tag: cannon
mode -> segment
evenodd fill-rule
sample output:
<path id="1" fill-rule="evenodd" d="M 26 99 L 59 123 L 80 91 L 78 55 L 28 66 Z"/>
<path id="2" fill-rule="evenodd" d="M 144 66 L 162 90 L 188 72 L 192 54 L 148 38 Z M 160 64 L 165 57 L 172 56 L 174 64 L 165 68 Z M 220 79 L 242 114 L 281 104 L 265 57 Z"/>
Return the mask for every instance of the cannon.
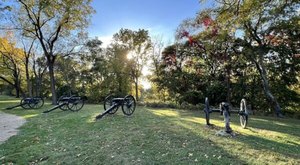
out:
<path id="1" fill-rule="evenodd" d="M 246 100 L 244 99 L 241 100 L 240 105 L 240 109 L 238 110 L 231 110 L 231 109 L 228 103 L 224 102 L 221 103 L 219 109 L 214 109 L 209 107 L 209 101 L 207 97 L 205 99 L 205 105 L 204 110 L 206 121 L 206 125 L 211 125 L 210 120 L 210 113 L 214 112 L 218 112 L 222 115 L 224 116 L 225 127 L 225 131 L 228 133 L 232 132 L 231 128 L 230 127 L 230 114 L 233 113 L 237 113 L 239 116 L 240 120 L 240 124 L 242 128 L 246 128 L 247 127 L 249 114 L 247 109 Z"/>
<path id="2" fill-rule="evenodd" d="M 119 108 L 120 107 L 122 107 L 122 110 L 124 114 L 128 116 L 132 115 L 135 110 L 136 106 L 136 102 L 134 97 L 132 95 L 128 95 L 123 98 L 114 98 L 114 97 L 110 95 L 106 97 L 104 101 L 104 112 L 96 116 L 96 120 L 99 119 L 100 119 L 107 114 L 115 114 Z"/>
<path id="3" fill-rule="evenodd" d="M 43 98 L 39 97 L 27 97 L 29 98 L 25 98 L 21 99 L 21 100 L 19 104 L 11 107 L 5 108 L 8 110 L 18 107 L 22 107 L 24 109 L 36 109 L 40 108 L 44 105 L 44 101 Z"/>
<path id="4" fill-rule="evenodd" d="M 57 105 L 50 109 L 43 112 L 44 113 L 48 113 L 55 110 L 59 108 L 60 109 L 63 111 L 65 111 L 69 110 L 75 112 L 81 110 L 85 103 L 86 97 L 76 96 L 74 95 L 69 97 L 67 96 L 62 96 L 58 99 L 57 104 Z"/>

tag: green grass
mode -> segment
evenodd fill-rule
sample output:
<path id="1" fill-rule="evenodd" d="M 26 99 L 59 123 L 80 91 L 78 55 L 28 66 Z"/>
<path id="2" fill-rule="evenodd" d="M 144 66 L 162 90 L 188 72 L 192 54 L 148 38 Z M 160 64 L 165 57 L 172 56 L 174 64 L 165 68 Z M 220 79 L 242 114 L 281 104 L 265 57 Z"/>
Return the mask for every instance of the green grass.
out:
<path id="1" fill-rule="evenodd" d="M 115 115 L 106 116 L 98 121 L 93 120 L 95 116 L 104 110 L 101 105 L 85 105 L 81 111 L 75 112 L 56 110 L 47 114 L 40 114 L 52 105 L 46 104 L 41 110 L 28 110 L 18 109 L 1 111 L 25 117 L 29 121 L 20 128 L 19 134 L 0 145 L 0 163 L 5 164 L 87 164 L 120 164 L 300 164 L 300 124 L 299 120 L 285 118 L 281 119 L 264 117 L 251 116 L 248 129 L 243 129 L 239 126 L 237 114 L 232 115 L 232 128 L 237 133 L 237 137 L 221 137 L 215 135 L 216 131 L 223 129 L 223 117 L 213 113 L 211 122 L 215 124 L 214 128 L 205 127 L 204 115 L 202 111 L 192 111 L 165 109 L 153 109 L 142 107 L 137 107 L 136 112 L 130 117 L 124 116 L 120 109 Z M 0 109 L 18 103 L 16 99 L 0 96 Z"/>

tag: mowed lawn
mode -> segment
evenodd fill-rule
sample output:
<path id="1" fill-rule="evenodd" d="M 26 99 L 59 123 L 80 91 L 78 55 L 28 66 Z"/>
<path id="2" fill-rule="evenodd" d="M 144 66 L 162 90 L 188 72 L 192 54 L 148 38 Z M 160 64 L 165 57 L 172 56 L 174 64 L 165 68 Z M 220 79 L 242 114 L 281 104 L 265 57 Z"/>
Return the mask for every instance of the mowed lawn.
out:
<path id="1" fill-rule="evenodd" d="M 9 110 L 2 110 L 8 106 L 16 104 L 20 101 L 11 97 L 0 96 L 0 107 L 1 111 L 22 116 L 27 119 L 27 123 L 21 127 L 18 135 L 12 137 L 0 146 L 0 163 L 5 164 L 113 164 L 235 164 L 300 164 L 300 120 L 286 118 L 282 119 L 267 117 L 250 116 L 248 129 L 242 129 L 239 125 L 237 114 L 232 114 L 232 127 L 237 135 L 236 137 L 223 137 L 214 135 L 217 131 L 223 129 L 223 119 L 218 113 L 213 114 L 211 122 L 215 124 L 214 128 L 205 127 L 205 120 L 202 110 L 196 111 L 165 109 L 154 109 L 143 107 L 137 107 L 133 115 L 129 117 L 123 115 L 121 109 L 114 115 L 108 115 L 98 121 L 94 120 L 95 116 L 104 111 L 102 105 L 85 105 L 81 111 L 75 112 L 56 110 L 47 114 L 41 112 L 53 106 L 47 104 L 39 110 L 24 110 L 20 108 Z"/>

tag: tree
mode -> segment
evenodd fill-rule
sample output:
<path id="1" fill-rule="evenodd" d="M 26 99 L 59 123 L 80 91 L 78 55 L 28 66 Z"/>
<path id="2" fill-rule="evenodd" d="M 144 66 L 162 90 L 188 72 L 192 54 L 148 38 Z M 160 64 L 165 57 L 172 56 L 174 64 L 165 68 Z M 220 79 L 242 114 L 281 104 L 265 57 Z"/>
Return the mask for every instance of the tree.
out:
<path id="1" fill-rule="evenodd" d="M 130 75 L 133 64 L 127 59 L 127 55 L 129 51 L 127 47 L 126 46 L 115 43 L 114 43 L 110 45 L 110 46 L 107 50 L 106 54 L 108 57 L 108 63 L 109 72 L 108 77 L 111 81 L 110 89 L 116 94 L 122 96 L 127 95 L 129 91 L 130 93 L 131 87 Z"/>
<path id="2" fill-rule="evenodd" d="M 7 10 L 11 10 L 11 7 L 7 5 L 8 6 L 4 6 L 2 2 L 0 2 L 0 12 L 2 12 Z M 1 14 L 2 13 L 0 13 L 0 14 Z"/>
<path id="3" fill-rule="evenodd" d="M 222 38 L 226 33 L 229 39 L 230 38 L 228 47 L 230 51 L 229 54 L 235 54 L 238 56 L 243 56 L 254 65 L 260 77 L 265 95 L 270 105 L 275 111 L 277 116 L 281 116 L 281 108 L 277 100 L 271 90 L 269 79 L 270 71 L 268 65 L 270 61 L 267 59 L 283 56 L 287 53 L 290 54 L 281 60 L 282 63 L 292 62 L 294 66 L 297 64 L 293 57 L 293 55 L 299 52 L 299 45 L 293 36 L 299 36 L 299 24 L 296 22 L 299 21 L 299 13 L 297 16 L 297 8 L 299 8 L 299 2 L 294 0 L 280 1 L 274 1 L 264 0 L 260 1 L 256 0 L 247 0 L 243 1 L 237 0 L 233 1 L 215 1 L 219 4 L 216 7 L 201 11 L 196 17 L 196 18 L 188 20 L 188 29 L 196 29 L 194 34 L 188 39 L 191 40 L 196 39 L 197 42 L 202 42 L 211 43 L 217 38 Z M 296 73 L 295 69 L 284 68 L 285 71 Z M 206 51 L 209 47 L 204 43 L 204 47 L 198 47 L 204 51 Z M 283 28 L 282 24 L 288 25 L 290 28 Z M 292 51 L 280 51 L 278 51 L 283 49 Z M 220 48 L 223 51 L 227 48 Z M 210 36 L 210 38 L 204 37 L 206 36 Z M 277 73 L 281 72 L 277 69 Z"/>
<path id="4" fill-rule="evenodd" d="M 5 38 L 0 38 L 0 71 L 1 69 L 0 79 L 4 81 L 15 88 L 16 92 L 16 97 L 18 98 L 20 97 L 20 93 L 22 93 L 21 84 L 21 74 L 23 66 L 22 65 L 22 61 L 24 58 L 23 50 L 18 48 L 16 48 L 15 43 L 13 43 L 9 41 Z"/>
<path id="5" fill-rule="evenodd" d="M 100 101 L 98 100 L 102 100 L 111 92 L 110 90 L 110 86 L 114 83 L 110 75 L 111 75 L 111 71 L 109 65 L 109 60 L 108 62 L 109 56 L 106 50 L 101 47 L 102 45 L 102 40 L 101 42 L 98 38 L 88 39 L 84 46 L 81 54 L 80 61 L 82 68 L 80 74 L 80 81 L 82 85 L 82 90 L 85 91 L 90 101 L 95 102 L 95 103 Z"/>
<path id="6" fill-rule="evenodd" d="M 205 76 L 202 72 L 202 66 L 203 60 L 196 56 L 190 55 L 194 53 L 189 51 L 189 46 L 185 44 L 179 43 L 178 44 L 172 45 L 165 47 L 162 53 L 161 59 L 157 66 L 157 68 L 152 76 L 151 81 L 157 85 L 158 91 L 166 91 L 172 100 L 180 104 L 184 102 L 196 105 L 201 102 L 204 93 L 206 89 L 204 84 L 208 81 L 202 81 Z"/>
<path id="7" fill-rule="evenodd" d="M 148 55 L 151 48 L 151 40 L 147 30 L 141 29 L 137 30 L 139 31 L 135 31 L 128 29 L 121 29 L 118 33 L 114 35 L 114 39 L 118 42 L 118 41 L 125 45 L 130 51 L 129 58 L 131 58 L 133 63 L 133 67 L 131 69 L 131 75 L 134 81 L 135 87 L 135 89 L 136 99 L 139 100 L 139 94 L 138 96 L 139 86 L 139 79 L 141 76 L 141 72 L 148 58 Z"/>
<path id="8" fill-rule="evenodd" d="M 19 28 L 22 29 L 24 35 L 33 37 L 37 38 L 47 60 L 48 67 L 51 84 L 52 104 L 56 104 L 57 97 L 56 93 L 54 71 L 54 65 L 57 55 L 63 54 L 62 49 L 66 49 L 66 47 L 62 48 L 59 45 L 67 42 L 70 35 L 75 33 L 80 34 L 83 29 L 87 27 L 89 21 L 89 17 L 93 10 L 91 6 L 90 7 L 91 0 L 76 0 L 78 1 L 68 0 L 61 1 L 43 0 L 32 1 L 30 0 L 16 0 L 19 5 L 19 10 L 17 14 L 18 21 L 20 26 Z M 74 46 L 70 50 L 74 50 Z"/>
<path id="9" fill-rule="evenodd" d="M 226 99 L 224 98 L 228 103 L 231 103 L 231 94 L 232 96 L 231 83 L 232 65 L 234 62 L 234 58 L 236 55 L 232 49 L 233 41 L 233 37 L 230 36 L 226 30 L 225 31 L 219 30 L 215 27 L 217 25 L 212 25 L 213 21 L 207 17 L 205 17 L 206 24 L 207 24 L 203 31 L 199 32 L 193 36 L 190 36 L 188 31 L 183 30 L 190 26 L 190 22 L 184 22 L 178 30 L 178 38 L 188 37 L 188 42 L 185 44 L 191 47 L 185 51 L 189 51 L 190 56 L 197 56 L 203 59 L 203 61 L 206 66 L 205 70 L 210 74 L 209 81 L 222 81 L 222 83 L 226 84 Z M 208 28 L 207 25 L 213 26 L 212 28 Z"/>
<path id="10" fill-rule="evenodd" d="M 32 89 L 32 85 L 30 77 L 30 60 L 32 56 L 33 52 L 33 48 L 35 41 L 35 39 L 30 39 L 32 40 L 27 41 L 24 39 L 22 39 L 23 50 L 24 56 L 23 62 L 25 66 L 25 71 L 27 87 L 28 94 L 31 98 L 33 96 Z"/>
<path id="11" fill-rule="evenodd" d="M 35 87 L 33 91 L 34 93 L 35 91 L 35 95 L 41 97 L 43 96 L 42 91 L 42 84 L 44 75 L 47 69 L 47 64 L 45 57 L 36 57 L 35 53 L 34 55 L 33 53 L 32 59 L 33 63 L 32 68 L 34 76 L 33 78 L 34 82 L 33 83 Z"/>
<path id="12" fill-rule="evenodd" d="M 151 68 L 150 68 L 154 73 L 159 71 L 159 65 L 162 59 L 161 58 L 162 53 L 164 46 L 164 44 L 162 40 L 162 37 L 156 36 L 152 41 L 152 50 L 151 48 L 152 52 L 150 54 L 150 59 L 152 63 L 151 64 Z"/>
<path id="13" fill-rule="evenodd" d="M 80 75 L 80 71 L 81 67 L 79 63 L 72 58 L 68 57 L 62 58 L 64 57 L 59 57 L 55 65 L 55 69 L 59 75 L 57 76 L 59 81 L 57 82 L 58 86 L 63 87 L 67 87 L 68 89 L 68 91 L 63 91 L 60 93 L 59 94 L 61 95 L 69 93 L 68 94 L 70 95 L 75 94 L 73 93 L 78 92 L 76 88 L 79 83 Z M 64 93 L 65 92 L 66 92 L 68 93 Z"/>
<path id="14" fill-rule="evenodd" d="M 151 52 L 149 56 L 151 61 L 150 68 L 149 68 L 152 72 L 152 74 L 147 76 L 148 80 L 152 81 L 151 88 L 152 89 L 146 90 L 146 98 L 150 99 L 151 100 L 161 100 L 166 103 L 168 94 L 168 89 L 164 86 L 159 89 L 159 84 L 155 81 L 162 79 L 158 76 L 165 76 L 160 74 L 161 73 L 160 71 L 161 67 L 160 66 L 162 62 L 162 54 L 164 47 L 163 39 L 162 36 L 156 36 L 152 37 L 152 43 Z"/>
<path id="15" fill-rule="evenodd" d="M 221 3 L 218 9 L 217 21 L 224 26 L 225 24 L 228 28 L 232 28 L 236 27 L 245 33 L 243 40 L 237 40 L 236 44 L 243 48 L 242 52 L 248 59 L 254 63 L 260 75 L 265 94 L 270 104 L 276 112 L 277 116 L 281 116 L 281 108 L 270 87 L 268 75 L 268 71 L 266 65 L 266 58 L 272 56 L 274 57 L 281 53 L 275 48 L 281 46 L 289 49 L 293 49 L 294 52 L 298 50 L 293 46 L 295 42 L 290 43 L 288 42 L 292 41 L 290 36 L 299 36 L 299 25 L 296 23 L 290 26 L 294 26 L 291 30 L 293 34 L 286 33 L 286 29 L 277 25 L 290 22 L 295 19 L 299 20 L 299 16 L 297 10 L 300 4 L 299 1 L 292 0 L 280 1 L 271 1 L 267 0 L 261 1 L 239 1 L 239 3 L 233 3 L 229 4 Z M 275 36 L 279 38 L 277 45 L 272 43 L 272 36 Z M 286 58 L 281 62 L 283 62 L 292 58 Z M 221 21 L 227 19 L 228 23 Z M 231 25 L 228 24 L 229 21 Z M 298 26 L 298 28 L 294 27 Z"/>

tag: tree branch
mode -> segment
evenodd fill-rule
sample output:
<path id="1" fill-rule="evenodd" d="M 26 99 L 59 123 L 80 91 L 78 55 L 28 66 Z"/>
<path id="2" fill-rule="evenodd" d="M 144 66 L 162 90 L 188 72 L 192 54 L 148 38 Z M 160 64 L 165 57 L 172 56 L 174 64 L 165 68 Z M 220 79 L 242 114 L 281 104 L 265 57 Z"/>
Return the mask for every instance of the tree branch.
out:
<path id="1" fill-rule="evenodd" d="M 4 77 L 0 75 L 0 79 L 1 79 L 9 84 L 9 85 L 14 86 L 14 84 Z"/>

